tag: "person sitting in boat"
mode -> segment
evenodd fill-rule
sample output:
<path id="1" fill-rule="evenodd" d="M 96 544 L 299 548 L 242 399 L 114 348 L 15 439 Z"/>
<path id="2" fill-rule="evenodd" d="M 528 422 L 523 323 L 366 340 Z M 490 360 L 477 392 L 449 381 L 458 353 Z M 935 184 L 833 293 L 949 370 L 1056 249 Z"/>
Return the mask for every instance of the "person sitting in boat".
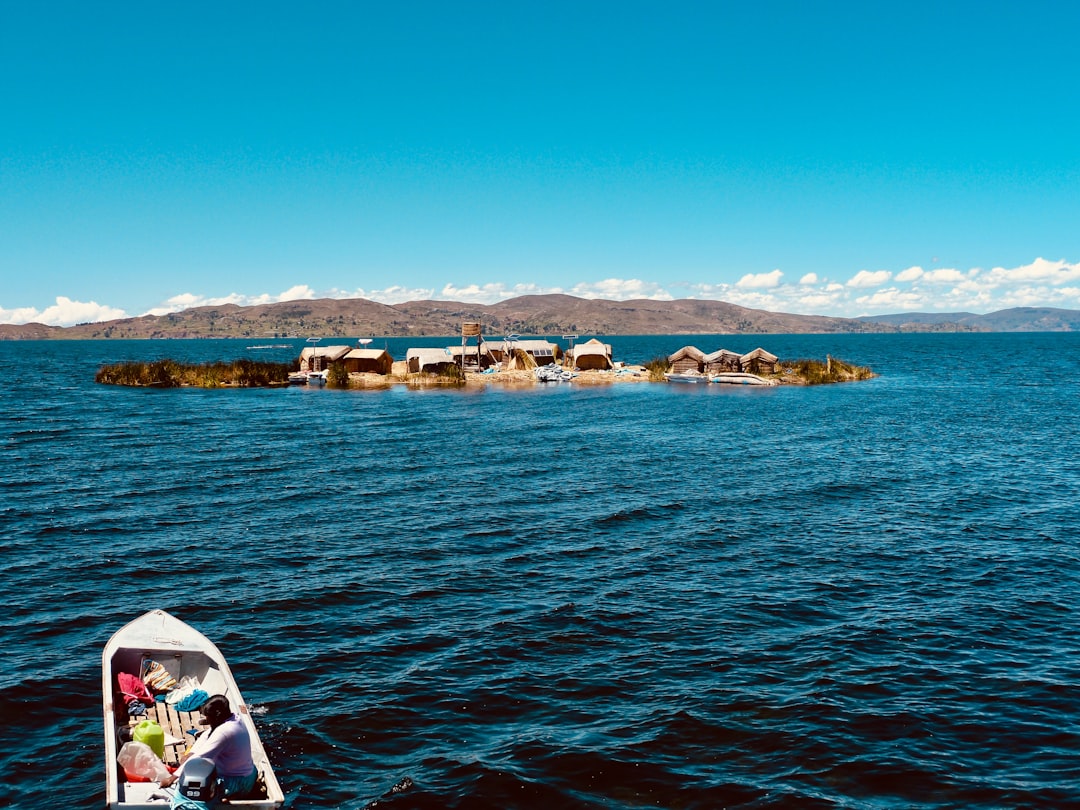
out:
<path id="1" fill-rule="evenodd" d="M 182 776 L 184 763 L 193 757 L 200 757 L 212 761 L 227 797 L 242 798 L 252 793 L 257 779 L 257 771 L 252 758 L 251 743 L 247 728 L 231 709 L 228 699 L 223 695 L 217 695 L 208 699 L 200 709 L 204 722 L 210 727 L 202 732 L 182 759 L 180 768 L 166 781 L 161 783 L 164 788 L 170 786 Z"/>

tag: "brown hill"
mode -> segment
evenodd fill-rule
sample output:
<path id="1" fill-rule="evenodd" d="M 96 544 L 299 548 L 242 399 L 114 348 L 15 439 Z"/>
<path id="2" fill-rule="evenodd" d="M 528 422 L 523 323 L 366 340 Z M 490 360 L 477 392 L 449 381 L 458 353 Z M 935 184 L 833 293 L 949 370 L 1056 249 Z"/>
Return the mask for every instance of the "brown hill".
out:
<path id="1" fill-rule="evenodd" d="M 512 333 L 547 335 L 576 334 L 589 335 L 889 332 L 901 331 L 897 325 L 854 319 L 789 314 L 750 309 L 719 301 L 687 299 L 670 301 L 640 300 L 620 301 L 581 298 L 565 295 L 522 296 L 490 305 L 442 301 L 416 301 L 389 306 L 364 299 L 331 299 L 301 300 L 247 307 L 228 305 L 195 308 L 162 316 L 144 316 L 62 328 L 40 325 L 0 326 L 0 339 L 31 338 L 170 338 L 319 336 L 324 337 L 458 335 L 462 321 L 479 321 L 488 335 Z"/>

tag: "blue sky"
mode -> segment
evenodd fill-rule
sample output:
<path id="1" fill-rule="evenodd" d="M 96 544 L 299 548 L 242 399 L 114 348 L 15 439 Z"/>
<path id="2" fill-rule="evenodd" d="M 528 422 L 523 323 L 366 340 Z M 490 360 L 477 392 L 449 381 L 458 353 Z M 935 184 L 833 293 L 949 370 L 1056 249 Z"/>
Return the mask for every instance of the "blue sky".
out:
<path id="1" fill-rule="evenodd" d="M 75 323 L 227 302 L 245 304 L 313 297 L 364 297 L 389 303 L 434 298 L 490 303 L 521 294 L 555 292 L 601 298 L 711 298 L 774 311 L 850 316 L 908 311 L 990 311 L 1012 306 L 1080 307 L 1080 69 L 1075 47 L 1080 5 L 1072 2 L 885 3 L 807 2 L 343 2 L 28 3 L 0 2 L 0 323 Z"/>

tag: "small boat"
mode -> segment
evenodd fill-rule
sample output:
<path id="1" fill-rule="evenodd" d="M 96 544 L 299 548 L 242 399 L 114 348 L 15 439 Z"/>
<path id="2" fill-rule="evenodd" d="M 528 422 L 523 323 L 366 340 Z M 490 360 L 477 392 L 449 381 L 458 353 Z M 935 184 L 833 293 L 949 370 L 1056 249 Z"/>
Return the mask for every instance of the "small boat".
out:
<path id="1" fill-rule="evenodd" d="M 539 365 L 534 370 L 534 375 L 537 381 L 542 382 L 567 382 L 572 381 L 575 376 L 572 372 L 553 364 Z"/>
<path id="2" fill-rule="evenodd" d="M 664 375 L 668 382 L 677 383 L 699 384 L 708 382 L 709 378 L 699 373 L 687 372 L 682 373 L 668 373 Z"/>
<path id="3" fill-rule="evenodd" d="M 713 375 L 709 382 L 721 384 L 757 385 L 772 386 L 777 385 L 777 381 L 764 378 L 754 374 L 742 372 L 725 372 Z"/>
<path id="4" fill-rule="evenodd" d="M 102 676 L 106 778 L 106 806 L 111 810 L 139 810 L 168 807 L 172 791 L 152 781 L 143 781 L 126 773 L 117 759 L 120 747 L 119 730 L 126 726 L 134 727 L 143 719 L 156 720 L 164 733 L 164 757 L 166 766 L 175 766 L 191 741 L 190 733 L 204 728 L 198 711 L 178 711 L 184 703 L 152 702 L 145 715 L 130 718 L 118 676 L 122 673 L 139 675 L 156 663 L 160 677 L 180 683 L 194 684 L 211 696 L 221 694 L 227 697 L 234 712 L 246 728 L 251 742 L 252 758 L 259 773 L 255 798 L 231 799 L 228 805 L 257 810 L 267 810 L 283 806 L 284 796 L 260 740 L 249 711 L 223 655 L 208 638 L 163 610 L 154 610 L 130 622 L 114 634 L 103 649 Z"/>
<path id="5" fill-rule="evenodd" d="M 298 371 L 296 372 L 291 372 L 288 376 L 288 381 L 290 385 L 306 385 L 308 381 L 308 372 L 304 371 Z"/>
<path id="6" fill-rule="evenodd" d="M 307 384 L 310 386 L 325 386 L 328 378 L 328 369 L 323 369 L 325 370 L 314 372 L 309 372 L 307 375 Z"/>

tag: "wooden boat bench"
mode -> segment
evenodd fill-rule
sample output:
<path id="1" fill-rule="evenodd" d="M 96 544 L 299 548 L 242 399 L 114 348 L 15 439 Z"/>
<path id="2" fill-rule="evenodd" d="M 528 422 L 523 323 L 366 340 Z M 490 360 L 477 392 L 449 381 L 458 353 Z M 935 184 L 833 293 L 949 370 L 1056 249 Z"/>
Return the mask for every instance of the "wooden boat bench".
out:
<path id="1" fill-rule="evenodd" d="M 129 724 L 134 726 L 144 719 L 155 720 L 162 727 L 165 737 L 164 762 L 173 768 L 178 765 L 180 759 L 195 740 L 195 735 L 189 732 L 200 732 L 208 727 L 200 721 L 202 716 L 198 710 L 191 712 L 179 712 L 174 706 L 161 702 L 155 702 L 148 710 L 146 717 L 132 718 Z"/>

